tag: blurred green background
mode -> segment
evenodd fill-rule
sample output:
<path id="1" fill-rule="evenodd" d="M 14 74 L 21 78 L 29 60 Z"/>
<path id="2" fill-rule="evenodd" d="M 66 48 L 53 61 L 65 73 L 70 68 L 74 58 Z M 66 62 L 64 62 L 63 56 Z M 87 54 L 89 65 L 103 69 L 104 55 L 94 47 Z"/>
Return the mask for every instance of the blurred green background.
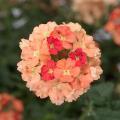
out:
<path id="1" fill-rule="evenodd" d="M 80 97 L 77 101 L 70 103 L 65 103 L 60 106 L 53 105 L 47 98 L 42 100 L 38 98 L 31 92 L 26 88 L 25 84 L 22 80 L 20 74 L 17 70 L 17 66 L 16 65 L 19 60 L 20 62 L 20 54 L 19 43 L 21 38 L 27 38 L 32 31 L 33 27 L 38 25 L 41 23 L 45 23 L 49 21 L 56 21 L 57 23 L 68 22 L 79 22 L 82 26 L 87 32 L 88 34 L 97 36 L 98 38 L 99 33 L 98 29 L 102 29 L 107 21 L 105 17 L 97 24 L 92 25 L 88 25 L 75 19 L 73 11 L 70 8 L 70 0 L 61 0 L 60 4 L 55 4 L 51 3 L 51 0 L 0 0 L 0 92 L 6 92 L 11 94 L 22 100 L 24 104 L 24 120 L 120 120 L 120 47 L 116 45 L 110 37 L 109 40 L 104 40 L 105 38 L 100 39 L 102 40 L 97 41 L 100 48 L 102 52 L 102 67 L 104 72 L 100 80 L 96 81 L 91 85 L 91 89 L 86 93 Z"/>

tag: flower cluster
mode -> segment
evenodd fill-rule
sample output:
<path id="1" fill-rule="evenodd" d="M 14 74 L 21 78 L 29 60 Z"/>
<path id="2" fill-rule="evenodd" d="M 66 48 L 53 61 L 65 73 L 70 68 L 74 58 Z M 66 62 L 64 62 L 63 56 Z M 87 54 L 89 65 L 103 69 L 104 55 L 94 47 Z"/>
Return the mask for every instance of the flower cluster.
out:
<path id="1" fill-rule="evenodd" d="M 18 64 L 18 69 L 22 74 L 22 79 L 27 82 L 26 86 L 35 93 L 38 97 L 43 98 L 50 97 L 50 99 L 54 104 L 59 105 L 63 103 L 64 101 L 71 102 L 75 100 L 89 89 L 91 82 L 100 78 L 100 74 L 102 73 L 102 70 L 100 66 L 100 57 L 101 55 L 100 50 L 97 46 L 92 37 L 86 34 L 85 30 L 77 23 L 71 23 L 58 25 L 54 22 L 49 22 L 46 24 L 40 24 L 39 26 L 35 27 L 32 33 L 29 37 L 29 40 L 23 39 L 20 43 L 20 48 L 22 49 L 21 58 L 22 59 Z"/>
<path id="2" fill-rule="evenodd" d="M 120 37 L 119 39 L 120 31 L 120 7 L 116 8 L 111 12 L 111 13 L 109 17 L 108 23 L 106 24 L 105 29 L 106 31 L 110 32 L 114 39 L 114 42 L 118 45 L 120 45 Z"/>
<path id="3" fill-rule="evenodd" d="M 75 17 L 76 17 L 76 19 L 80 20 L 88 24 L 94 24 L 95 22 L 100 20 L 105 13 L 107 9 L 108 6 L 113 5 L 111 6 L 115 5 L 114 6 L 118 4 L 117 0 L 72 0 L 72 6 L 73 12 L 74 10 L 76 14 L 77 13 Z"/>
<path id="4" fill-rule="evenodd" d="M 16 99 L 12 96 L 10 96 L 10 95 L 6 93 L 2 93 L 1 95 L 0 93 L 0 120 L 22 120 L 23 105 L 21 101 L 17 99 Z"/>

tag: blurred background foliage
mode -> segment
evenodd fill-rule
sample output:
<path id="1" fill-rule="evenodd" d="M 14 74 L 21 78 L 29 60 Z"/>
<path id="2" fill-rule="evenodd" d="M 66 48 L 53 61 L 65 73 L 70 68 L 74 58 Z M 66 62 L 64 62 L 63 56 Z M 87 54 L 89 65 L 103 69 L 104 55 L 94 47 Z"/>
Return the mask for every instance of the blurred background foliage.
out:
<path id="1" fill-rule="evenodd" d="M 71 2 L 70 0 L 59 0 L 0 0 L 0 92 L 6 92 L 11 94 L 22 100 L 24 103 L 24 120 L 120 120 L 120 47 L 113 42 L 111 37 L 108 37 L 106 41 L 106 37 L 100 38 L 101 35 L 107 36 L 107 33 L 103 33 L 100 31 L 104 26 L 107 20 L 107 16 L 103 16 L 99 23 L 96 23 L 92 25 L 86 24 L 77 19 L 74 15 L 75 15 L 70 6 Z M 66 103 L 60 106 L 56 106 L 51 103 L 48 99 L 42 100 L 38 98 L 31 92 L 26 88 L 25 83 L 21 79 L 20 73 L 16 69 L 16 65 L 19 60 L 20 62 L 20 54 L 19 43 L 21 38 L 27 38 L 32 31 L 33 27 L 41 23 L 45 23 L 49 21 L 56 21 L 57 23 L 68 22 L 79 22 L 82 26 L 86 30 L 88 34 L 93 35 L 95 39 L 99 38 L 97 42 L 102 52 L 102 67 L 104 71 L 103 75 L 102 75 L 100 80 L 96 81 L 91 85 L 91 89 L 86 93 L 80 97 L 77 101 L 70 103 Z"/>

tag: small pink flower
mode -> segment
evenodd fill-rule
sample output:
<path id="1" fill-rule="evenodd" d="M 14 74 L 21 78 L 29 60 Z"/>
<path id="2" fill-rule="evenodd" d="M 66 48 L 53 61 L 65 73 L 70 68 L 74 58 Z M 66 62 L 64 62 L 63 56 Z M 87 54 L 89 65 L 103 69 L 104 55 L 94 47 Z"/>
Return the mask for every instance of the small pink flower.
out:
<path id="1" fill-rule="evenodd" d="M 63 60 L 59 60 L 56 65 L 56 67 L 54 71 L 54 75 L 56 79 L 60 79 L 61 82 L 71 82 L 75 79 L 74 78 L 78 76 L 80 72 L 80 68 L 75 66 L 75 62 L 70 59 L 64 60 L 66 59 L 61 59 Z"/>
<path id="2" fill-rule="evenodd" d="M 69 27 L 65 25 L 61 25 L 56 27 L 55 28 L 51 34 L 53 36 L 61 40 L 64 48 L 67 49 L 73 48 L 72 47 L 71 42 L 72 44 L 75 40 L 75 36 L 73 32 L 71 31 L 70 27 Z"/>
<path id="3" fill-rule="evenodd" d="M 60 40 L 51 36 L 47 38 L 48 45 L 49 49 L 49 52 L 54 55 L 55 55 L 60 51 L 63 49 L 62 44 Z"/>
<path id="4" fill-rule="evenodd" d="M 70 53 L 69 56 L 71 59 L 76 61 L 76 66 L 80 66 L 86 64 L 87 60 L 86 54 L 83 52 L 81 48 L 77 48 L 75 51 Z"/>
<path id="5" fill-rule="evenodd" d="M 54 79 L 54 77 L 53 70 L 54 70 L 56 65 L 54 61 L 50 60 L 49 60 L 46 65 L 43 65 L 41 69 L 41 75 L 43 80 L 50 80 Z"/>

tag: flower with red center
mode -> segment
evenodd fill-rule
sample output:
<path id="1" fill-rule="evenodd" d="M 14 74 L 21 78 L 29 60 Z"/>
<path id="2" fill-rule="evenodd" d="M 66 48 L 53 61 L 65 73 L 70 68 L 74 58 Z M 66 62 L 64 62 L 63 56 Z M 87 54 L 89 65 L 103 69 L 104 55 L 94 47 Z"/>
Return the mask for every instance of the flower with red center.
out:
<path id="1" fill-rule="evenodd" d="M 54 79 L 54 75 L 53 72 L 56 66 L 55 62 L 51 60 L 49 60 L 46 65 L 43 65 L 41 69 L 41 75 L 43 80 L 50 80 Z"/>
<path id="2" fill-rule="evenodd" d="M 69 27 L 69 26 L 64 25 L 60 25 L 60 26 L 55 27 L 53 31 L 51 32 L 51 36 L 53 36 L 61 40 L 64 48 L 67 49 L 71 49 L 72 48 L 72 44 L 70 43 L 73 43 L 76 39 L 74 34 Z"/>
<path id="3" fill-rule="evenodd" d="M 81 48 L 77 48 L 75 51 L 70 53 L 69 56 L 71 59 L 76 61 L 76 66 L 80 66 L 86 64 L 87 60 L 86 54 L 83 52 Z"/>
<path id="4" fill-rule="evenodd" d="M 35 27 L 33 31 L 28 40 L 24 39 L 21 40 L 20 47 L 22 51 L 21 56 L 22 60 L 17 64 L 19 72 L 20 70 L 22 77 L 22 78 L 26 83 L 26 85 L 29 89 L 35 93 L 37 97 L 44 98 L 45 98 L 49 97 L 52 103 L 59 105 L 61 105 L 64 101 L 71 102 L 75 100 L 81 95 L 87 91 L 93 81 L 99 79 L 102 72 L 102 70 L 100 66 L 100 58 L 101 54 L 100 50 L 96 44 L 95 43 L 92 37 L 86 34 L 85 30 L 77 23 L 67 23 L 69 24 L 64 23 L 59 25 L 54 22 L 49 22 L 46 24 L 40 24 L 39 26 Z M 13 102 L 14 106 L 17 106 L 13 109 L 19 111 L 20 111 L 21 107 L 18 102 Z M 2 117 L 0 115 L 0 120 L 7 120 L 9 119 L 5 118 L 1 119 Z M 3 102 L 6 106 L 7 100 Z M 116 31 L 120 30 L 118 26 Z M 89 60 L 89 64 L 87 63 L 87 59 Z M 0 109 L 1 111 L 1 107 L 0 105 Z M 113 27 L 114 29 L 114 24 Z"/>
<path id="5" fill-rule="evenodd" d="M 63 49 L 61 41 L 57 38 L 55 38 L 52 36 L 48 37 L 47 39 L 49 50 L 49 52 L 54 55 L 55 55 L 60 51 Z"/>

